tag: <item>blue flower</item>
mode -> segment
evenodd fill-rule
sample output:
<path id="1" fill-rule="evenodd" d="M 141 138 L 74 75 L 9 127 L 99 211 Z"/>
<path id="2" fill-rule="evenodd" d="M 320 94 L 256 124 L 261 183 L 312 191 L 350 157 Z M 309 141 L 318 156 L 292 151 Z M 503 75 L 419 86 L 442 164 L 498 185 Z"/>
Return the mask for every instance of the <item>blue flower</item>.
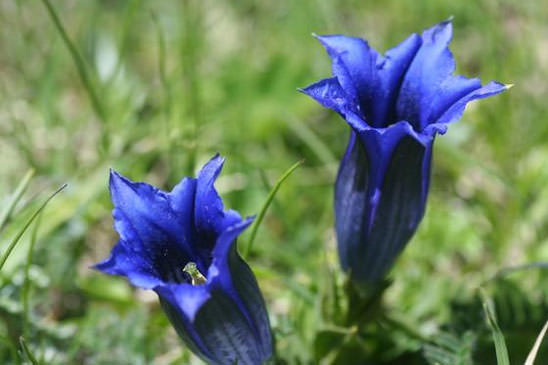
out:
<path id="1" fill-rule="evenodd" d="M 359 38 L 337 35 L 317 36 L 331 58 L 333 77 L 324 79 L 301 90 L 324 106 L 338 112 L 352 128 L 346 152 L 341 162 L 335 186 L 335 223 L 339 256 L 343 269 L 349 272 L 354 282 L 371 283 L 383 278 L 417 228 L 424 214 L 429 185 L 432 147 L 436 133 L 446 133 L 447 124 L 460 118 L 468 102 L 500 93 L 508 87 L 497 82 L 490 82 L 482 86 L 481 81 L 453 75 L 455 63 L 448 46 L 452 36 L 452 25 L 450 21 L 444 21 L 424 31 L 421 35 L 413 34 L 383 56 L 370 47 L 366 41 Z"/>
<path id="2" fill-rule="evenodd" d="M 185 178 L 170 192 L 164 192 L 148 184 L 132 182 L 112 170 L 110 178 L 110 188 L 115 226 L 120 238 L 108 259 L 95 266 L 104 273 L 124 276 L 136 287 L 153 290 L 158 294 L 162 307 L 179 335 L 192 351 L 210 364 L 261 364 L 273 355 L 273 340 L 263 298 L 253 273 L 237 252 L 235 243 L 239 234 L 252 223 L 252 218 L 242 219 L 236 211 L 224 210 L 222 201 L 214 187 L 214 182 L 222 169 L 223 159 L 217 155 L 204 166 L 197 179 Z"/>

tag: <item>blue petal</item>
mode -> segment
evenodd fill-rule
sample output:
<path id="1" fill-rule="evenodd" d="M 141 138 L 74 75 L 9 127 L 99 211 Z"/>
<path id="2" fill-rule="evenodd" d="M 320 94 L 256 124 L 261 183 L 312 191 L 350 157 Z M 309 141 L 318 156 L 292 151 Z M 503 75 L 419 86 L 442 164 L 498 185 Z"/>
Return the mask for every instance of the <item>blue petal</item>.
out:
<path id="1" fill-rule="evenodd" d="M 198 233 L 210 239 L 214 236 L 218 236 L 224 229 L 242 220 L 237 212 L 231 210 L 225 211 L 222 201 L 215 188 L 214 183 L 221 171 L 225 160 L 217 154 L 202 168 L 197 179 L 197 185 L 195 203 L 195 212 L 194 223 Z"/>
<path id="2" fill-rule="evenodd" d="M 322 36 L 318 37 L 328 52 L 333 61 L 333 73 L 346 93 L 350 103 L 358 104 L 362 116 L 370 126 L 383 127 L 388 125 L 395 116 L 394 106 L 401 82 L 406 71 L 421 43 L 420 38 L 414 33 L 398 46 L 388 51 L 385 58 L 381 57 L 376 51 L 370 48 L 366 41 L 358 38 L 339 35 Z"/>
<path id="3" fill-rule="evenodd" d="M 359 38 L 340 35 L 327 35 L 317 37 L 324 46 L 332 60 L 332 66 L 333 74 L 337 79 L 342 88 L 353 102 L 360 105 L 365 110 L 372 104 L 374 97 L 374 90 L 371 86 L 375 85 L 377 82 L 376 66 L 379 55 L 374 49 L 370 48 L 367 42 Z"/>
<path id="4" fill-rule="evenodd" d="M 186 284 L 160 286 L 155 289 L 163 300 L 166 313 L 171 313 L 170 319 L 178 331 L 185 342 L 190 342 L 196 348 L 202 347 L 201 352 L 208 362 L 219 364 L 233 364 L 236 357 L 241 364 L 258 364 L 271 357 L 273 352 L 272 336 L 265 304 L 252 271 L 237 253 L 235 242 L 239 234 L 252 223 L 253 217 L 243 221 L 226 229 L 217 239 L 213 253 L 213 261 L 207 273 L 207 284 L 198 286 L 193 286 Z"/>
<path id="5" fill-rule="evenodd" d="M 186 283 L 180 284 L 165 284 L 156 286 L 154 289 L 160 297 L 175 306 L 179 307 L 186 318 L 190 319 L 190 322 L 194 321 L 196 314 L 204 304 L 211 297 L 210 290 L 208 285 L 193 285 Z"/>
<path id="6" fill-rule="evenodd" d="M 509 86 L 493 81 L 484 86 L 469 93 L 457 101 L 449 108 L 445 111 L 437 121 L 437 123 L 449 123 L 459 119 L 464 111 L 467 103 L 474 100 L 484 98 L 495 95 L 504 91 L 508 89 Z"/>
<path id="7" fill-rule="evenodd" d="M 386 52 L 385 57 L 379 71 L 380 75 L 380 82 L 373 107 L 375 112 L 371 125 L 377 127 L 385 127 L 401 120 L 397 118 L 395 105 L 404 77 L 422 42 L 420 37 L 416 34 L 412 34 L 400 44 Z"/>
<path id="8" fill-rule="evenodd" d="M 370 251 L 371 255 L 366 258 L 371 264 L 367 274 L 370 279 L 375 280 L 381 278 L 392 265 L 414 233 L 424 214 L 426 204 L 427 190 L 429 185 L 431 157 L 431 145 L 425 146 L 408 136 L 402 139 L 394 151 L 391 162 L 385 174 L 375 218 L 370 236 L 370 244 L 376 248 Z"/>
<path id="9" fill-rule="evenodd" d="M 454 104 L 467 95 L 482 87 L 479 79 L 470 79 L 460 76 L 452 76 L 455 69 L 455 64 L 453 56 L 448 47 L 452 34 L 452 25 L 450 21 L 444 21 L 424 31 L 422 35 L 422 45 L 418 51 L 405 76 L 396 105 L 398 120 L 406 120 L 412 123 L 417 130 L 423 130 L 428 125 L 435 122 Z"/>
<path id="10" fill-rule="evenodd" d="M 258 343 L 257 345 L 264 357 L 270 357 L 273 352 L 273 343 L 268 316 L 265 304 L 256 280 L 250 268 L 242 259 L 239 255 L 236 248 L 236 237 L 253 222 L 253 218 L 247 218 L 242 222 L 229 228 L 218 238 L 216 246 L 213 252 L 214 259 L 208 275 L 212 281 L 212 285 L 216 286 L 230 297 L 238 306 L 250 325 L 253 331 Z"/>
<path id="11" fill-rule="evenodd" d="M 111 172 L 110 186 L 111 196 L 114 206 L 113 214 L 116 228 L 129 256 L 139 256 L 139 262 L 146 264 L 147 271 L 154 272 L 157 277 L 164 281 L 181 282 L 185 280 L 182 269 L 188 261 L 196 261 L 201 270 L 209 265 L 197 256 L 192 245 L 192 233 L 184 229 L 189 227 L 191 217 L 190 213 L 180 214 L 186 209 L 176 205 L 189 200 L 181 198 L 175 204 L 177 211 L 174 210 L 169 194 L 144 183 L 135 183 L 121 176 L 115 172 Z M 195 182 L 189 178 L 181 184 L 187 189 L 185 194 L 179 192 L 179 196 L 187 195 L 193 196 L 195 188 Z M 192 204 L 187 209 L 192 212 Z"/>
<path id="12" fill-rule="evenodd" d="M 262 349 L 260 341 L 238 304 L 228 295 L 220 289 L 213 288 L 208 284 L 197 286 L 192 286 L 188 284 L 162 286 L 155 289 L 160 297 L 162 305 L 171 322 L 179 335 L 191 349 L 209 363 L 216 364 L 234 364 L 237 359 L 237 364 L 260 364 L 269 358 L 271 354 L 265 354 Z"/>
<path id="13" fill-rule="evenodd" d="M 119 275 L 127 277 L 133 285 L 145 289 L 150 289 L 162 283 L 155 270 L 140 254 L 133 253 L 130 245 L 123 241 L 119 241 L 115 246 L 112 251 L 109 258 L 95 265 L 94 268 L 110 275 Z"/>
<path id="14" fill-rule="evenodd" d="M 193 326 L 212 356 L 211 364 L 228 365 L 236 364 L 249 365 L 263 364 L 271 356 L 266 357 L 258 346 L 258 339 L 236 303 L 221 291 L 212 291 L 212 297 L 199 311 L 193 323 Z"/>
<path id="15" fill-rule="evenodd" d="M 196 330 L 193 324 L 196 314 L 211 297 L 208 290 L 207 286 L 192 286 L 188 284 L 183 284 L 179 285 L 172 285 L 160 286 L 154 289 L 158 295 L 163 309 L 174 328 L 179 336 L 190 349 L 193 352 L 207 362 L 211 363 L 214 359 L 213 355 L 205 345 L 202 339 Z"/>
<path id="16" fill-rule="evenodd" d="M 347 96 L 337 80 L 337 78 L 327 78 L 299 90 L 313 98 L 323 106 L 331 109 L 339 113 L 344 117 L 347 113 L 348 110 L 354 110 L 357 114 L 357 107 L 349 101 Z"/>
<path id="17" fill-rule="evenodd" d="M 337 235 L 338 248 L 341 265 L 344 270 L 349 270 L 351 257 L 356 253 L 360 244 L 365 241 L 368 233 L 369 219 L 368 215 L 373 213 L 368 191 L 369 185 L 369 165 L 367 155 L 360 142 L 356 142 L 356 136 L 355 132 L 351 132 L 351 136 L 344 156 L 341 162 L 335 186 L 335 224 Z"/>
<path id="18" fill-rule="evenodd" d="M 336 228 L 339 252 L 342 267 L 350 272 L 356 282 L 370 283 L 382 278 L 413 234 L 423 216 L 429 182 L 432 136 L 415 135 L 408 125 L 400 124 L 391 127 L 392 131 L 386 130 L 384 134 L 363 132 L 359 135 L 352 133 L 346 153 L 341 164 L 335 188 L 335 206 Z M 382 145 L 392 145 L 391 149 L 382 150 L 378 147 Z"/>

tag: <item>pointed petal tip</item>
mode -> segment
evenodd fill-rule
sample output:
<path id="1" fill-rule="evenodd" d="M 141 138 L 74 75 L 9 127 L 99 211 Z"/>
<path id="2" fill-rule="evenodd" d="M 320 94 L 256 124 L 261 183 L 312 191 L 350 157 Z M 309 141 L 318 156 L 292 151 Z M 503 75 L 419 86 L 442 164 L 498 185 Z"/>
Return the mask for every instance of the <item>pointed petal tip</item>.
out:
<path id="1" fill-rule="evenodd" d="M 425 29 L 422 34 L 423 41 L 428 41 L 434 43 L 442 42 L 439 44 L 449 44 L 452 37 L 453 31 L 452 17 L 449 18 L 438 23 L 430 27 Z"/>
<path id="2" fill-rule="evenodd" d="M 322 35 L 314 34 L 314 36 L 322 45 L 328 52 L 333 58 L 337 54 L 341 52 L 338 46 L 337 48 L 338 43 L 337 41 L 341 39 L 347 39 L 352 37 L 344 35 L 338 34 L 330 34 Z"/>
<path id="3" fill-rule="evenodd" d="M 199 311 L 211 297 L 207 283 L 204 285 L 193 286 L 185 283 L 186 284 L 178 284 L 158 285 L 152 289 L 159 295 L 167 299 L 170 304 L 182 311 L 187 318 L 193 323 Z"/>
<path id="4" fill-rule="evenodd" d="M 112 261 L 112 257 L 108 257 L 102 261 L 96 263 L 90 266 L 88 266 L 89 269 L 99 271 L 103 273 L 110 274 L 112 274 L 110 270 L 109 270 L 112 266 L 111 259 Z"/>
<path id="5" fill-rule="evenodd" d="M 248 216 L 246 217 L 242 220 L 240 220 L 229 226 L 225 229 L 224 233 L 235 233 L 235 231 L 238 235 L 247 228 L 253 223 L 256 217 L 256 215 L 251 215 L 253 216 Z"/>
<path id="6" fill-rule="evenodd" d="M 208 183 L 212 181 L 215 181 L 217 177 L 220 173 L 223 167 L 225 160 L 226 159 L 219 154 L 220 153 L 216 153 L 209 161 L 204 164 L 198 174 L 197 180 L 202 183 Z"/>
<path id="7" fill-rule="evenodd" d="M 116 201 L 117 197 L 119 197 L 129 190 L 128 189 L 134 190 L 136 186 L 146 185 L 143 183 L 138 183 L 131 180 L 116 171 L 111 168 L 109 179 L 109 188 L 111 196 L 112 201 L 115 206 L 117 205 Z"/>
<path id="8" fill-rule="evenodd" d="M 505 89 L 508 90 L 512 88 L 513 86 L 514 88 L 514 84 L 504 84 Z"/>
<path id="9" fill-rule="evenodd" d="M 113 184 L 115 184 L 119 182 L 128 182 L 128 179 L 112 168 L 110 168 L 109 171 L 109 184 L 112 188 Z"/>
<path id="10" fill-rule="evenodd" d="M 224 166 L 225 158 L 222 156 L 221 156 L 219 152 L 216 152 L 214 156 L 204 165 L 204 169 L 207 165 L 208 167 L 210 164 L 215 166 L 215 168 L 222 168 L 223 164 Z"/>
<path id="11" fill-rule="evenodd" d="M 313 83 L 313 84 L 308 85 L 304 87 L 301 87 L 297 88 L 297 91 L 303 94 L 310 96 L 312 96 L 310 90 L 313 87 L 317 85 L 317 83 Z"/>
<path id="12" fill-rule="evenodd" d="M 257 215 L 246 216 L 245 218 L 240 224 L 245 227 L 249 226 L 251 224 L 255 221 Z"/>

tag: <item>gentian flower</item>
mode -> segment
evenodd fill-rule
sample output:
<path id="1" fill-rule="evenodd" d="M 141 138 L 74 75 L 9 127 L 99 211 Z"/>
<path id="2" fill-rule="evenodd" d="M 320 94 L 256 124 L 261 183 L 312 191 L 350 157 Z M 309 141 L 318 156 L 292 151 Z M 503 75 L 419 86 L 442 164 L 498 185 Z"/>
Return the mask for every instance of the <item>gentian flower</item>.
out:
<path id="1" fill-rule="evenodd" d="M 178 334 L 191 350 L 207 362 L 213 364 L 262 364 L 273 355 L 273 340 L 264 301 L 252 271 L 239 255 L 236 248 L 236 240 L 239 234 L 251 224 L 253 218 L 242 219 L 238 213 L 232 210 L 224 210 L 222 201 L 214 187 L 214 182 L 221 170 L 224 160 L 217 155 L 204 166 L 197 179 L 185 177 L 171 192 L 166 192 L 144 183 L 133 182 L 113 171 L 110 176 L 110 188 L 115 226 L 120 238 L 108 259 L 95 266 L 104 273 L 124 276 L 136 287 L 153 290 L 158 294 L 162 307 Z"/>
<path id="2" fill-rule="evenodd" d="M 372 283 L 382 278 L 415 232 L 424 214 L 429 185 L 432 147 L 436 133 L 445 134 L 448 124 L 460 118 L 468 102 L 503 92 L 508 87 L 498 82 L 490 82 L 482 86 L 481 81 L 453 75 L 455 63 L 448 46 L 452 36 L 452 21 L 444 21 L 424 31 L 421 35 L 413 34 L 383 56 L 370 47 L 364 39 L 339 35 L 317 36 L 331 58 L 333 77 L 324 79 L 301 90 L 324 106 L 338 112 L 352 128 L 346 152 L 340 164 L 335 187 L 335 228 L 341 265 L 356 283 Z"/>

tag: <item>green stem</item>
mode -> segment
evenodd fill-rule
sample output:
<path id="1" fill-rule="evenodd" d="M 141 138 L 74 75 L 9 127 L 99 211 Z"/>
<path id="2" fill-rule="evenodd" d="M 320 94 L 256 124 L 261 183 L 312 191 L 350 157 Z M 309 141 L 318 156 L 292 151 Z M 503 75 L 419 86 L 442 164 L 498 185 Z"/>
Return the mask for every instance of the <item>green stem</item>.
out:
<path id="1" fill-rule="evenodd" d="M 251 235 L 245 250 L 244 257 L 248 257 L 251 251 L 252 247 L 254 241 L 259 227 L 264 218 L 265 214 L 274 198 L 277 192 L 283 183 L 298 167 L 304 163 L 304 160 L 300 160 L 290 167 L 278 180 L 274 186 L 269 193 L 262 207 L 252 228 Z"/>
<path id="2" fill-rule="evenodd" d="M 34 365 L 38 365 L 39 363 L 35 356 L 32 353 L 28 347 L 23 337 L 21 336 L 19 339 L 22 351 L 30 362 Z"/>

